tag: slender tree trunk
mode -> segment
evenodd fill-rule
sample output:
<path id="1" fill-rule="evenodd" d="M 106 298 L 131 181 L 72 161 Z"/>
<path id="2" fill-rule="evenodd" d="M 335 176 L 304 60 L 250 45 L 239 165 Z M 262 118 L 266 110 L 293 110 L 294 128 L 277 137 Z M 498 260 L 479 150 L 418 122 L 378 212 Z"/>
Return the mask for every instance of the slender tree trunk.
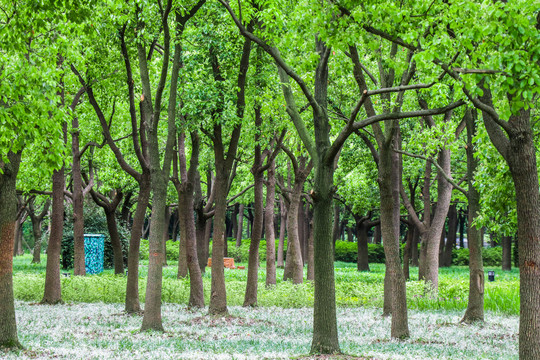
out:
<path id="1" fill-rule="evenodd" d="M 463 214 L 463 211 L 460 211 L 459 220 L 459 235 L 460 233 L 459 239 L 459 243 L 460 249 L 464 248 L 464 236 L 465 222 L 466 218 Z"/>
<path id="2" fill-rule="evenodd" d="M 0 167 L 2 171 L 0 175 L 0 211 L 0 348 L 20 348 L 21 346 L 18 340 L 15 311 L 14 303 L 13 284 L 13 258 L 15 217 L 17 212 L 16 183 L 17 176 L 21 159 L 21 152 L 15 153 L 10 151 L 7 155 L 8 163 L 0 162 Z"/>
<path id="3" fill-rule="evenodd" d="M 29 204 L 31 209 L 30 214 L 34 239 L 34 245 L 33 258 L 32 263 L 40 263 L 41 259 L 40 258 L 41 251 L 42 231 L 42 223 L 44 218 L 47 214 L 50 206 L 50 199 L 48 198 L 43 206 L 42 210 L 40 214 L 35 214 L 33 207 L 33 201 Z"/>
<path id="4" fill-rule="evenodd" d="M 256 306 L 257 304 L 258 271 L 259 263 L 259 245 L 262 233 L 263 223 L 263 174 L 257 170 L 254 170 L 254 202 L 253 206 L 254 216 L 249 253 L 248 266 L 248 275 L 244 302 L 243 306 Z M 258 163 L 254 164 L 254 169 L 257 169 L 262 164 Z"/>
<path id="5" fill-rule="evenodd" d="M 298 222 L 298 210 L 300 202 L 301 193 L 303 186 L 303 182 L 300 184 L 295 183 L 293 191 L 290 195 L 290 203 L 287 212 L 287 232 L 288 236 L 287 243 L 287 250 L 284 274 L 284 280 L 292 280 L 293 284 L 299 284 L 303 282 L 303 264 L 300 244 L 298 232 L 299 227 Z"/>
<path id="6" fill-rule="evenodd" d="M 34 244 L 33 257 L 32 263 L 39 264 L 41 261 L 40 257 L 41 251 L 41 240 L 42 232 L 41 228 L 42 224 L 42 221 L 34 221 L 32 217 L 32 227 L 34 240 Z"/>
<path id="7" fill-rule="evenodd" d="M 315 280 L 314 279 L 314 270 L 315 266 L 314 261 L 315 261 L 314 256 L 314 240 L 312 226 L 312 222 L 311 224 L 308 239 L 308 254 L 307 258 L 308 260 L 307 273 L 306 280 L 311 281 Z"/>
<path id="8" fill-rule="evenodd" d="M 124 274 L 123 254 L 122 247 L 118 230 L 115 212 L 113 208 L 112 211 L 105 211 L 106 215 L 107 225 L 113 250 L 115 274 Z"/>
<path id="9" fill-rule="evenodd" d="M 266 244 L 266 286 L 268 287 L 276 284 L 276 259 L 275 242 L 274 215 L 275 193 L 275 162 L 272 161 L 267 171 L 266 198 L 265 214 Z"/>
<path id="10" fill-rule="evenodd" d="M 197 253 L 200 268 L 202 273 L 204 273 L 208 262 L 208 254 L 206 251 L 206 246 L 205 242 L 207 241 L 206 237 L 207 219 L 205 218 L 201 207 L 200 209 L 196 209 L 197 216 L 195 220 L 195 226 Z M 182 241 L 182 239 L 179 240 Z"/>
<path id="11" fill-rule="evenodd" d="M 369 265 L 368 254 L 368 248 L 367 227 L 365 221 L 360 221 L 356 223 L 357 231 L 357 236 L 358 240 L 357 245 L 357 271 L 370 271 Z"/>
<path id="12" fill-rule="evenodd" d="M 375 228 L 373 235 L 373 242 L 376 244 L 381 244 L 382 242 L 381 225 L 376 225 Z"/>
<path id="13" fill-rule="evenodd" d="M 152 211 L 152 219 L 150 227 L 149 250 L 149 259 L 147 283 L 145 300 L 145 308 L 141 330 L 142 331 L 153 329 L 151 330 L 163 331 L 161 314 L 162 270 L 164 253 L 163 242 L 163 229 L 165 221 L 166 194 L 168 178 L 164 180 L 163 176 L 159 176 L 156 170 L 156 176 L 152 176 L 152 188 L 153 192 Z"/>
<path id="14" fill-rule="evenodd" d="M 384 147 L 380 149 L 379 172 L 379 187 L 381 202 L 381 210 L 380 222 L 386 261 L 386 268 L 385 285 L 388 280 L 387 286 L 385 286 L 385 298 L 390 297 L 392 318 L 391 327 L 391 338 L 405 338 L 409 337 L 407 305 L 405 279 L 401 266 L 400 255 L 399 228 L 400 230 L 400 196 L 399 192 L 401 180 L 399 155 L 393 151 L 390 143 L 387 139 Z M 395 124 L 392 126 L 399 126 Z"/>
<path id="15" fill-rule="evenodd" d="M 234 206 L 232 216 L 231 214 L 232 226 L 231 235 L 237 242 L 238 226 L 238 215 L 240 203 L 236 203 Z"/>
<path id="16" fill-rule="evenodd" d="M 197 176 L 197 172 L 199 152 L 199 139 L 197 133 L 192 133 L 191 137 L 192 141 L 192 151 L 189 170 L 187 170 L 187 164 L 185 152 L 185 134 L 179 135 L 178 150 L 178 162 L 180 166 L 180 172 L 182 183 L 179 182 L 176 174 L 174 183 L 177 190 L 178 198 L 178 215 L 181 222 L 181 242 L 185 244 L 186 252 L 186 261 L 190 277 L 190 296 L 188 306 L 200 308 L 204 307 L 204 297 L 202 275 L 200 265 L 198 258 L 197 237 L 196 232 L 194 211 L 194 197 L 195 183 Z M 174 171 L 178 174 L 178 169 Z"/>
<path id="17" fill-rule="evenodd" d="M 60 258 L 61 244 L 63 235 L 64 215 L 64 189 L 65 185 L 64 170 L 64 166 L 62 168 L 53 172 L 52 179 L 52 207 L 50 223 L 50 233 L 47 251 L 47 257 L 46 272 L 44 292 L 44 296 L 40 303 L 44 304 L 56 304 L 62 302 L 61 294 L 60 271 Z"/>
<path id="18" fill-rule="evenodd" d="M 223 262 L 224 254 L 224 241 L 226 202 L 228 184 L 227 183 L 228 179 L 227 172 L 223 169 L 219 169 L 219 165 L 216 163 L 216 178 L 214 186 L 216 187 L 215 200 L 214 228 L 213 235 L 212 260 L 212 267 L 211 292 L 209 310 L 210 315 L 224 315 L 228 314 Z"/>
<path id="19" fill-rule="evenodd" d="M 72 182 L 73 188 L 72 192 L 73 196 L 73 229 L 74 253 L 73 274 L 82 276 L 86 275 L 85 260 L 84 231 L 83 196 L 83 187 L 80 161 L 79 142 L 78 118 L 75 116 L 72 121 L 72 128 Z"/>
<path id="20" fill-rule="evenodd" d="M 126 292 L 125 311 L 128 313 L 137 313 L 141 311 L 139 296 L 139 264 L 140 242 L 142 235 L 142 230 L 145 219 L 146 210 L 148 206 L 149 202 L 151 188 L 150 185 L 150 175 L 148 171 L 143 171 L 139 185 L 139 194 L 132 226 L 128 254 L 128 273 L 126 287 Z"/>
<path id="21" fill-rule="evenodd" d="M 411 266 L 416 267 L 420 266 L 419 265 L 419 258 L 418 245 L 420 241 L 419 231 L 415 226 L 414 228 L 414 235 L 413 237 L 411 247 L 412 245 L 411 252 Z"/>
<path id="22" fill-rule="evenodd" d="M 436 292 L 438 289 L 438 276 L 439 244 L 441 233 L 445 224 L 446 217 L 450 203 L 451 198 L 452 186 L 438 171 L 438 197 L 436 209 L 431 223 L 425 235 L 426 242 L 425 275 L 426 288 Z M 450 149 L 445 149 L 440 151 L 439 156 L 439 164 L 447 174 L 450 174 Z"/>
<path id="23" fill-rule="evenodd" d="M 240 204 L 238 215 L 237 223 L 238 229 L 237 227 L 236 240 L 236 247 L 240 247 L 242 242 L 243 232 L 244 212 L 244 204 Z"/>
<path id="24" fill-rule="evenodd" d="M 298 206 L 297 214 L 298 230 L 298 238 L 300 246 L 299 249 L 302 261 L 302 265 L 303 267 L 306 262 L 305 253 L 305 229 L 304 218 L 303 203 L 302 198 L 300 198 Z"/>
<path id="25" fill-rule="evenodd" d="M 285 232 L 287 225 L 287 210 L 285 206 L 285 202 L 282 197 L 280 200 L 280 228 L 278 248 L 277 257 L 277 267 L 282 268 L 284 267 L 284 250 L 285 236 Z"/>
<path id="26" fill-rule="evenodd" d="M 509 236 L 502 236 L 501 243 L 502 241 L 502 270 L 505 271 L 510 271 L 512 266 L 511 264 L 512 260 L 512 244 L 512 238 Z"/>
<path id="27" fill-rule="evenodd" d="M 468 110 L 465 116 L 467 129 L 467 148 L 466 146 L 467 159 L 468 205 L 469 203 L 468 218 L 469 216 L 467 233 L 469 250 L 469 270 L 470 274 L 469 281 L 469 296 L 467 309 L 461 322 L 469 323 L 477 321 L 484 321 L 484 272 L 482 254 L 483 243 L 481 237 L 481 231 L 473 225 L 474 221 L 480 210 L 480 194 L 474 186 L 474 175 L 478 165 L 478 161 L 474 155 L 474 151 L 473 138 L 476 134 L 475 111 Z"/>
<path id="28" fill-rule="evenodd" d="M 450 267 L 452 264 L 452 251 L 455 247 L 456 243 L 458 219 L 457 213 L 456 204 L 450 206 L 448 214 L 448 227 L 447 240 L 444 249 L 441 266 L 446 267 Z"/>
<path id="29" fill-rule="evenodd" d="M 410 267 L 411 249 L 413 241 L 414 233 L 414 225 L 413 225 L 409 222 L 407 233 L 406 238 L 406 242 L 403 253 L 403 271 L 405 279 L 405 280 L 409 280 L 410 278 Z M 409 220 L 410 222 L 410 218 L 409 216 Z"/>

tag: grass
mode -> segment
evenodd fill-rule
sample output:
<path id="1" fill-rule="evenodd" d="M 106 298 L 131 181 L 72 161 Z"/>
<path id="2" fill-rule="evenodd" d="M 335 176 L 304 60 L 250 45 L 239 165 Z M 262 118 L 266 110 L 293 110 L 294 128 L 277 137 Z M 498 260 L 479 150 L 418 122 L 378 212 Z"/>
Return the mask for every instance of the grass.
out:
<path id="1" fill-rule="evenodd" d="M 336 300 L 339 307 L 382 307 L 383 300 L 384 264 L 370 264 L 372 272 L 357 272 L 355 264 L 336 262 Z M 439 285 L 439 295 L 435 297 L 425 295 L 423 282 L 411 280 L 407 282 L 408 308 L 419 310 L 455 310 L 462 311 L 466 309 L 468 293 L 468 267 L 463 267 L 440 268 Z M 125 290 L 126 278 L 122 276 L 115 276 L 112 270 L 106 270 L 103 274 L 83 277 L 62 277 L 62 297 L 65 302 L 86 302 L 123 303 L 125 299 Z M 262 267 L 258 275 L 259 280 L 258 301 L 260 306 L 275 306 L 285 308 L 311 307 L 313 303 L 313 286 L 310 281 L 298 286 L 282 280 L 283 269 L 278 269 L 278 284 L 268 289 L 264 285 L 266 268 Z M 515 270 L 508 272 L 503 272 L 498 269 L 485 268 L 496 271 L 496 281 L 485 283 L 485 309 L 498 314 L 519 315 L 519 272 Z M 40 301 L 43 294 L 45 266 L 45 255 L 42 264 L 30 264 L 31 259 L 30 254 L 14 258 L 14 290 L 16 299 L 25 301 L 36 302 Z M 169 261 L 169 265 L 163 269 L 163 301 L 169 303 L 187 304 L 189 295 L 189 279 L 176 280 L 177 263 Z M 247 270 L 236 270 L 225 269 L 228 305 L 242 306 L 247 277 Z M 144 302 L 148 261 L 141 261 L 139 282 L 141 302 Z M 206 300 L 208 304 L 210 287 L 210 269 L 203 276 Z M 411 268 L 411 279 L 418 279 L 417 268 Z"/>
<path id="2" fill-rule="evenodd" d="M 47 359 L 52 358 L 81 359 L 286 359 L 299 357 L 309 352 L 312 326 L 312 308 L 289 309 L 274 307 L 244 308 L 235 306 L 229 308 L 231 316 L 224 318 L 208 317 L 205 311 L 188 311 L 184 305 L 174 304 L 164 304 L 162 314 L 166 333 L 150 332 L 140 333 L 141 317 L 122 314 L 122 304 L 84 303 L 49 306 L 35 305 L 18 301 L 16 307 L 20 340 L 27 349 L 9 352 L 0 350 L 0 359 Z M 390 340 L 390 319 L 381 317 L 380 310 L 373 308 L 338 308 L 338 323 L 341 349 L 345 353 L 368 359 L 517 359 L 517 342 L 518 320 L 516 316 L 491 315 L 485 324 L 463 325 L 459 323 L 461 312 L 441 310 L 418 311 L 414 310 L 409 312 L 410 339 L 403 341 Z"/>
<path id="3" fill-rule="evenodd" d="M 190 311 L 186 307 L 189 291 L 189 280 L 176 280 L 176 263 L 172 262 L 164 269 L 162 314 L 165 333 L 148 332 L 140 333 L 141 317 L 123 315 L 126 278 L 107 269 L 103 274 L 83 277 L 61 276 L 64 305 L 49 306 L 35 305 L 43 296 L 45 255 L 41 264 L 30 264 L 31 256 L 25 255 L 14 259 L 14 286 L 19 339 L 26 350 L 0 351 L 1 359 L 115 359 L 119 358 L 142 359 L 274 359 L 303 358 L 309 351 L 312 333 L 313 286 L 311 282 L 297 285 L 282 281 L 282 270 L 278 268 L 278 284 L 270 289 L 264 286 L 265 275 L 263 267 L 259 273 L 259 308 L 242 308 L 247 270 L 225 270 L 228 303 L 231 316 L 224 318 L 208 317 L 206 310 Z M 336 300 L 338 304 L 338 324 L 341 350 L 355 359 L 517 359 L 519 312 L 519 274 L 517 270 L 509 272 L 496 271 L 496 282 L 485 284 L 486 322 L 469 325 L 459 323 L 466 305 L 468 290 L 468 271 L 466 267 L 440 269 L 439 297 L 424 296 L 422 281 L 407 281 L 410 339 L 403 341 L 390 340 L 390 319 L 380 317 L 383 298 L 384 264 L 371 264 L 371 272 L 357 272 L 354 264 L 337 262 L 336 267 Z M 143 303 L 148 263 L 140 261 L 140 295 Z M 209 299 L 210 275 L 209 269 L 204 276 L 206 303 Z M 411 278 L 417 278 L 417 269 L 411 268 Z"/>

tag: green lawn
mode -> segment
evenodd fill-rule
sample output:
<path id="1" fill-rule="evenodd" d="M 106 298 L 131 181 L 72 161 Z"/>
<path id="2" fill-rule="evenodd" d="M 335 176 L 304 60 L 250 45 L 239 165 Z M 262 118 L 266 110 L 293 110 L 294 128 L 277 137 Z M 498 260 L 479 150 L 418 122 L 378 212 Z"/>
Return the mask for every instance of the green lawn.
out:
<path id="1" fill-rule="evenodd" d="M 411 281 L 407 281 L 408 308 L 412 309 L 427 310 L 462 310 L 466 309 L 468 290 L 468 267 L 453 267 L 440 270 L 439 293 L 437 297 L 424 295 L 423 283 L 417 280 L 417 268 L 411 268 Z M 355 264 L 336 262 L 335 270 L 336 278 L 336 300 L 339 307 L 382 307 L 383 295 L 384 264 L 370 264 L 371 272 L 357 272 Z M 126 278 L 122 276 L 115 276 L 111 270 L 106 270 L 103 274 L 83 277 L 62 277 L 62 297 L 65 302 L 106 303 L 124 303 Z M 259 278 L 258 305 L 263 306 L 275 306 L 285 308 L 311 307 L 313 303 L 313 285 L 310 281 L 298 286 L 282 280 L 283 269 L 278 269 L 278 282 L 276 286 L 269 288 L 264 287 L 265 275 L 264 261 L 260 263 Z M 519 315 L 519 271 L 503 272 L 499 269 L 486 268 L 486 272 L 490 270 L 496 270 L 496 282 L 486 282 L 485 291 L 485 309 L 500 314 Z M 16 299 L 31 302 L 41 301 L 44 286 L 46 255 L 42 255 L 42 264 L 30 264 L 31 259 L 30 254 L 14 258 L 14 290 Z M 176 280 L 177 263 L 169 261 L 169 265 L 164 268 L 163 293 L 163 301 L 169 303 L 186 304 L 189 296 L 189 279 Z M 225 269 L 228 305 L 242 305 L 247 277 L 247 270 L 236 270 Z M 141 301 L 144 302 L 147 268 L 147 261 L 141 261 L 139 282 Z M 208 267 L 204 277 L 205 296 L 208 304 L 210 285 L 210 271 Z"/>

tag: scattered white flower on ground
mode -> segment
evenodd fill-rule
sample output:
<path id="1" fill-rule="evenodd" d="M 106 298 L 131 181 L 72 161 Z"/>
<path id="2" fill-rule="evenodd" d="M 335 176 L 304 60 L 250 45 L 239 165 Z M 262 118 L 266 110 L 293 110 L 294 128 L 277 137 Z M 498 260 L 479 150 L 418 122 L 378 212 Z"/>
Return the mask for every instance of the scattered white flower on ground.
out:
<path id="1" fill-rule="evenodd" d="M 11 359 L 179 359 L 286 359 L 307 354 L 310 348 L 312 325 L 312 308 L 286 309 L 275 307 L 248 308 L 229 307 L 231 317 L 219 318 L 207 316 L 207 310 L 191 311 L 182 305 L 164 304 L 162 310 L 165 333 L 155 332 L 139 333 L 142 317 L 123 314 L 123 304 L 86 303 L 51 306 L 16 302 L 16 308 L 19 339 L 27 350 L 16 352 L 0 352 L 0 358 Z M 390 318 L 382 318 L 380 308 L 339 308 L 338 313 L 339 338 L 342 351 L 352 355 L 380 359 L 518 359 L 518 317 L 486 314 L 487 322 L 470 325 L 459 324 L 462 313 L 443 311 L 409 311 L 409 324 L 411 338 L 402 342 L 390 339 Z"/>

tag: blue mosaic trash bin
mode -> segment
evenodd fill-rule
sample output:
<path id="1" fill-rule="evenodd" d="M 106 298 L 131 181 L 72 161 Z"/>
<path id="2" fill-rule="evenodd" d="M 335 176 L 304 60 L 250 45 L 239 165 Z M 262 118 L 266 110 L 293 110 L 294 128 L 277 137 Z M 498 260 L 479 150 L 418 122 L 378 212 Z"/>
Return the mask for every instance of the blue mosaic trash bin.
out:
<path id="1" fill-rule="evenodd" d="M 85 258 L 85 262 L 86 274 L 98 274 L 104 271 L 104 244 L 105 236 L 101 234 L 84 234 Z"/>

